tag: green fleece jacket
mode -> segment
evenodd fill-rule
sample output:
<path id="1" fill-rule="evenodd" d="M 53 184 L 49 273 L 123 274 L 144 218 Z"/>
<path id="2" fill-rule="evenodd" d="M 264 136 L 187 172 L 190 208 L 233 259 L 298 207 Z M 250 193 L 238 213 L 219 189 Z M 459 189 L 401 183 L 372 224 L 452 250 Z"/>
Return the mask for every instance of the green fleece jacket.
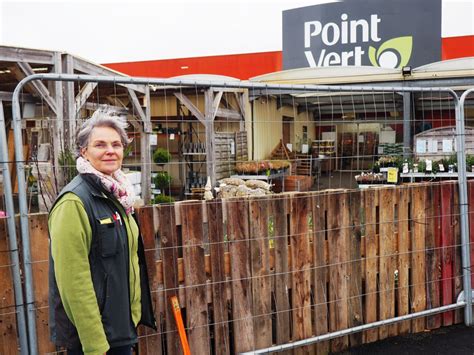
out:
<path id="1" fill-rule="evenodd" d="M 51 241 L 51 250 L 54 263 L 54 271 L 58 288 L 66 314 L 77 330 L 85 354 L 103 354 L 110 348 L 106 338 L 92 281 L 88 257 L 92 239 L 92 231 L 87 214 L 79 197 L 72 193 L 66 193 L 56 204 L 50 214 L 48 223 Z M 139 232 L 138 226 L 132 216 L 127 216 L 123 211 L 124 220 L 127 229 L 130 260 L 129 271 L 131 312 L 133 321 L 136 327 L 141 317 L 141 297 L 139 268 L 137 251 Z M 122 211 L 122 207 L 118 206 Z"/>

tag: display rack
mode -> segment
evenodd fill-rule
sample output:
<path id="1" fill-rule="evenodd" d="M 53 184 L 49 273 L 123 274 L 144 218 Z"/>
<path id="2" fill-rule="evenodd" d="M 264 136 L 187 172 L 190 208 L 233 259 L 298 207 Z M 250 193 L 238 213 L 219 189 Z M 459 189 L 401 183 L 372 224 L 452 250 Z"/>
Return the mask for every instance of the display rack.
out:
<path id="1" fill-rule="evenodd" d="M 334 163 L 336 156 L 336 151 L 335 140 L 312 140 L 311 150 L 313 158 L 317 164 L 318 168 L 318 171 L 323 172 L 331 172 L 334 168 Z"/>
<path id="2" fill-rule="evenodd" d="M 198 133 L 193 125 L 190 123 L 187 130 L 184 134 L 183 144 L 181 146 L 181 154 L 186 164 L 183 164 L 183 170 L 182 174 L 184 178 L 184 196 L 193 196 L 193 191 L 196 189 L 204 188 L 206 181 L 205 171 L 206 167 L 206 146 L 200 139 Z"/>

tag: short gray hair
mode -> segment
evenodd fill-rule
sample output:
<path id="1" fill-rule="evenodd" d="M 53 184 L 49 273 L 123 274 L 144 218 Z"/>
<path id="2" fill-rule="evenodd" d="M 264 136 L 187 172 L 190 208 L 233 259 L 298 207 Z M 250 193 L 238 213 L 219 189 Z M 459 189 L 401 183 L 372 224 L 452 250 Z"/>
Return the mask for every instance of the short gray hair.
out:
<path id="1" fill-rule="evenodd" d="M 114 129 L 120 136 L 123 146 L 126 147 L 131 141 L 128 137 L 126 130 L 128 126 L 125 115 L 105 105 L 95 111 L 90 118 L 83 123 L 77 134 L 76 143 L 76 158 L 81 156 L 81 149 L 87 147 L 93 129 L 97 127 L 108 127 Z"/>

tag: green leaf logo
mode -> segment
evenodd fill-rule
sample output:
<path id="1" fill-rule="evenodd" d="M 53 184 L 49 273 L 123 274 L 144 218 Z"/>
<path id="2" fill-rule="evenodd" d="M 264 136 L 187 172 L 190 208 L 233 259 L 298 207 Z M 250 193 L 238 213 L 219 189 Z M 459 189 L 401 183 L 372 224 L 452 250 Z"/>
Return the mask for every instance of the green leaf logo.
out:
<path id="1" fill-rule="evenodd" d="M 392 68 L 401 68 L 407 65 L 410 59 L 413 47 L 413 36 L 404 36 L 390 39 L 381 44 L 379 48 L 376 49 L 370 45 L 368 53 L 369 59 L 372 65 L 377 67 Z"/>

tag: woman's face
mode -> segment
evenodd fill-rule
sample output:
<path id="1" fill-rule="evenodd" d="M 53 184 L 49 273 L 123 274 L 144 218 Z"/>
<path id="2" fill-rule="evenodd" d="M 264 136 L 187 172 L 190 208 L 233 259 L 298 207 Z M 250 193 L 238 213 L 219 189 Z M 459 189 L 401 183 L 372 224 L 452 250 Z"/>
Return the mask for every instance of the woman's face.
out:
<path id="1" fill-rule="evenodd" d="M 121 141 L 120 136 L 115 129 L 108 127 L 94 127 L 89 138 L 89 143 L 87 147 L 83 148 L 81 152 L 83 157 L 88 160 L 95 169 L 104 174 L 109 175 L 113 174 L 116 171 L 121 168 L 123 157 L 123 152 L 124 148 Z"/>

